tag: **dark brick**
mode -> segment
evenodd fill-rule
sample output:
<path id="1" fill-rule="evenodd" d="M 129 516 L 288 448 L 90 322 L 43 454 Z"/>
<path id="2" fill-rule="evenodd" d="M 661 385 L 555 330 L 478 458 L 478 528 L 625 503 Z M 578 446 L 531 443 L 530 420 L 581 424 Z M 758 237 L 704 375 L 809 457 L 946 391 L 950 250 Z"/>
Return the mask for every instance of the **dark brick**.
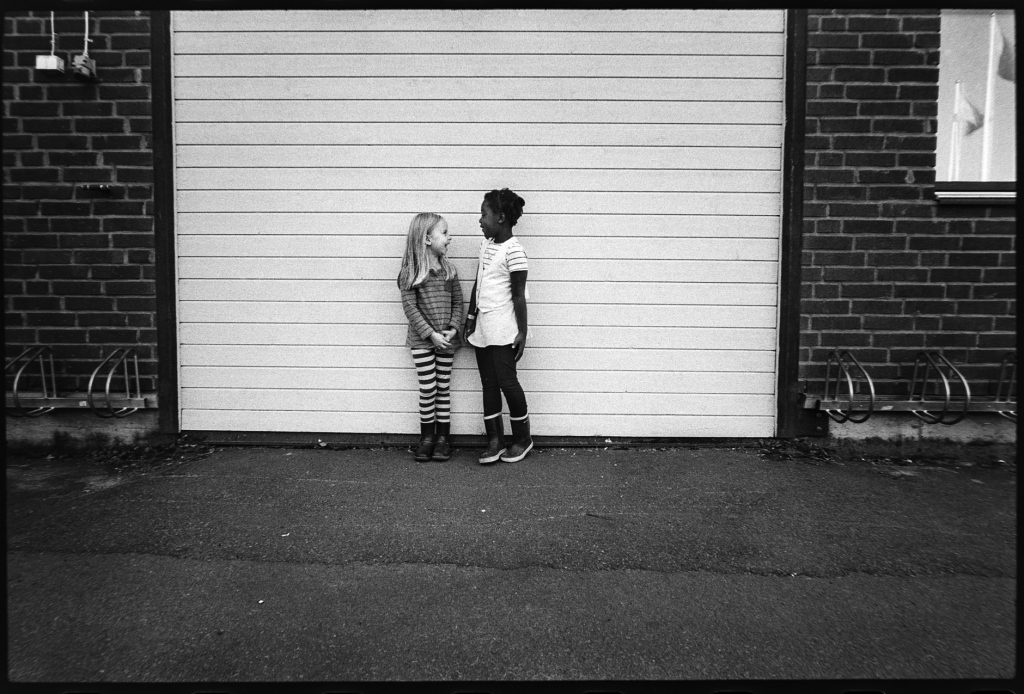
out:
<path id="1" fill-rule="evenodd" d="M 28 326 L 39 327 L 67 327 L 74 326 L 76 318 L 75 314 L 69 313 L 51 312 L 47 313 L 34 313 L 30 312 L 24 314 L 24 324 Z"/>
<path id="2" fill-rule="evenodd" d="M 905 250 L 907 242 L 906 237 L 894 234 L 878 235 L 857 235 L 854 248 L 857 250 Z M 868 259 L 869 264 L 876 262 L 877 254 L 869 254 Z"/>
<path id="3" fill-rule="evenodd" d="M 829 212 L 831 216 L 838 218 L 878 218 L 881 212 L 879 204 L 833 203 L 829 205 Z"/>
<path id="4" fill-rule="evenodd" d="M 893 333 L 879 332 L 872 335 L 872 345 L 876 347 L 890 348 L 895 347 L 915 347 L 919 348 L 924 346 L 924 335 L 906 332 L 897 332 Z"/>
<path id="5" fill-rule="evenodd" d="M 946 288 L 941 285 L 929 284 L 918 284 L 895 284 L 893 288 L 893 295 L 897 298 L 944 298 L 946 295 Z"/>
<path id="6" fill-rule="evenodd" d="M 119 311 L 136 312 L 156 312 L 156 300 L 152 297 L 118 297 L 116 300 L 116 308 Z"/>
<path id="7" fill-rule="evenodd" d="M 847 152 L 866 151 L 870 152 L 877 151 L 881 151 L 886 143 L 886 138 L 881 135 L 837 135 L 834 143 L 835 149 Z"/>
<path id="8" fill-rule="evenodd" d="M 90 268 L 81 265 L 63 264 L 61 265 L 42 265 L 38 266 L 38 274 L 41 279 L 56 280 L 66 280 L 87 279 Z"/>
<path id="9" fill-rule="evenodd" d="M 18 101 L 9 104 L 10 115 L 17 117 L 42 118 L 55 118 L 60 116 L 60 104 L 44 102 L 32 102 Z"/>
<path id="10" fill-rule="evenodd" d="M 947 331 L 976 332 L 983 332 L 990 331 L 994 324 L 994 318 L 990 316 L 944 316 L 941 318 L 942 330 Z"/>
<path id="11" fill-rule="evenodd" d="M 1017 345 L 1016 333 L 987 333 L 979 335 L 977 345 L 982 348 L 992 348 L 1015 349 Z"/>
<path id="12" fill-rule="evenodd" d="M 115 101 L 145 101 L 150 99 L 150 87 L 145 85 L 132 85 L 118 84 L 116 85 L 101 85 L 99 89 L 99 97 L 104 100 Z"/>
<path id="13" fill-rule="evenodd" d="M 822 332 L 821 337 L 822 344 L 831 345 L 840 345 L 844 348 L 865 347 L 870 345 L 870 335 L 858 332 Z"/>
<path id="14" fill-rule="evenodd" d="M 938 79 L 938 69 L 934 67 L 894 67 L 886 70 L 888 80 L 894 83 L 907 82 L 930 83 L 937 83 Z"/>
<path id="15" fill-rule="evenodd" d="M 149 35 L 116 35 L 111 37 L 111 48 L 117 50 L 131 51 L 139 49 L 148 49 L 151 43 Z M 126 58 L 136 55 L 130 52 L 126 54 Z M 148 59 L 143 63 L 148 65 Z M 148 56 L 148 52 L 142 55 Z"/>
<path id="16" fill-rule="evenodd" d="M 879 268 L 877 271 L 877 280 L 880 282 L 902 282 L 923 283 L 929 281 L 929 270 L 922 268 Z"/>
<path id="17" fill-rule="evenodd" d="M 1016 221 L 1012 219 L 1002 220 L 980 219 L 975 222 L 975 232 L 980 235 L 1001 234 L 1016 234 L 1017 228 Z"/>
<path id="18" fill-rule="evenodd" d="M 77 295 L 81 296 L 100 295 L 103 293 L 101 283 L 90 281 L 53 281 L 53 292 L 58 295 L 72 296 Z"/>
<path id="19" fill-rule="evenodd" d="M 47 344 L 73 344 L 85 342 L 86 335 L 84 331 L 76 328 L 72 329 L 50 329 L 38 331 L 38 338 L 39 342 Z"/>
<path id="20" fill-rule="evenodd" d="M 896 99 L 900 90 L 897 86 L 884 84 L 870 84 L 866 85 L 858 84 L 848 84 L 845 90 L 845 96 L 853 101 L 864 102 L 869 102 Z"/>
<path id="21" fill-rule="evenodd" d="M 155 243 L 155 236 L 151 233 L 147 234 L 143 233 L 134 234 L 126 233 L 120 234 L 111 234 L 111 240 L 112 246 L 116 248 L 139 248 L 150 249 L 154 247 Z"/>
<path id="22" fill-rule="evenodd" d="M 152 217 L 107 217 L 102 220 L 102 227 L 104 231 L 111 232 L 128 231 L 126 232 L 147 231 L 152 232 L 154 226 Z M 153 242 L 150 242 L 147 247 L 151 246 Z"/>
<path id="23" fill-rule="evenodd" d="M 848 65 L 865 66 L 871 63 L 872 55 L 871 51 L 859 49 L 830 49 L 818 50 L 816 53 L 817 58 L 816 63 L 820 65 Z"/>
<path id="24" fill-rule="evenodd" d="M 128 131 L 135 133 L 153 133 L 153 123 L 152 118 L 130 118 L 128 121 Z"/>
<path id="25" fill-rule="evenodd" d="M 905 66 L 919 66 L 928 64 L 928 55 L 920 52 L 881 50 L 873 51 L 871 64 L 876 65 L 890 66 L 894 65 Z"/>
<path id="26" fill-rule="evenodd" d="M 867 331 L 895 331 L 906 330 L 907 326 L 907 318 L 903 316 L 865 316 L 863 320 L 863 328 Z"/>
<path id="27" fill-rule="evenodd" d="M 78 325 L 84 327 L 126 327 L 128 324 L 124 314 L 114 313 L 78 313 Z"/>
<path id="28" fill-rule="evenodd" d="M 70 311 L 113 311 L 115 307 L 115 299 L 108 297 L 84 297 L 76 296 L 64 298 L 65 308 Z"/>
<path id="29" fill-rule="evenodd" d="M 110 240 L 106 235 L 100 234 L 83 233 L 81 234 L 62 234 L 59 238 L 60 247 L 70 249 L 86 249 L 105 248 L 109 247 Z"/>
<path id="30" fill-rule="evenodd" d="M 155 288 L 153 282 L 143 281 L 108 281 L 106 284 L 106 293 L 111 296 L 124 296 L 131 295 L 138 296 L 151 295 L 155 293 Z"/>
<path id="31" fill-rule="evenodd" d="M 47 158 L 50 165 L 55 166 L 63 166 L 82 167 L 97 166 L 99 159 L 98 154 L 94 152 L 82 151 L 75 151 L 71 152 L 48 152 Z"/>
<path id="32" fill-rule="evenodd" d="M 113 344 L 128 345 L 137 341 L 137 331 L 121 329 L 92 328 L 88 330 L 88 335 L 87 342 L 97 344 Z"/>
<path id="33" fill-rule="evenodd" d="M 1000 259 L 999 254 L 993 253 L 950 253 L 948 257 L 949 266 L 958 266 L 977 267 L 996 266 L 1000 264 Z"/>
<path id="34" fill-rule="evenodd" d="M 4 244 L 6 248 L 17 249 L 40 248 L 58 248 L 58 238 L 53 236 L 28 233 L 13 233 L 9 230 L 5 230 L 4 237 Z M 10 222 L 4 222 L 11 226 Z"/>
<path id="35" fill-rule="evenodd" d="M 94 148 L 98 150 L 139 150 L 148 149 L 143 146 L 144 142 L 143 138 L 138 135 L 125 134 L 127 135 L 96 135 L 92 136 L 92 143 Z"/>
<path id="36" fill-rule="evenodd" d="M 862 316 L 848 316 L 830 315 L 828 316 L 815 316 L 810 319 L 810 328 L 813 330 L 842 330 L 853 331 L 860 330 L 862 325 Z"/>
<path id="37" fill-rule="evenodd" d="M 1010 302 L 1004 301 L 959 301 L 956 308 L 958 314 L 963 315 L 981 315 L 994 316 L 1005 315 L 1011 312 Z"/>
<path id="38" fill-rule="evenodd" d="M 990 237 L 982 236 L 968 236 L 963 238 L 962 250 L 967 251 L 996 251 L 1013 250 L 1015 239 L 1007 236 Z"/>
<path id="39" fill-rule="evenodd" d="M 907 176 L 907 171 L 900 169 L 884 169 L 880 170 L 870 169 L 862 169 L 856 172 L 858 182 L 862 184 L 896 184 L 906 182 Z"/>
<path id="40" fill-rule="evenodd" d="M 803 243 L 804 248 L 810 250 L 817 250 L 821 249 L 830 250 L 852 250 L 853 242 L 850 237 L 846 236 L 831 235 L 825 236 L 812 235 L 804 238 Z"/>
<path id="41" fill-rule="evenodd" d="M 154 178 L 152 169 L 132 168 L 122 168 L 118 169 L 116 178 L 118 182 L 133 183 L 143 182 L 148 183 L 152 183 Z M 148 198 L 150 191 L 146 189 L 145 193 Z"/>
<path id="42" fill-rule="evenodd" d="M 843 284 L 841 291 L 841 295 L 845 298 L 855 298 L 860 299 L 864 298 L 875 299 L 881 299 L 893 297 L 893 286 L 889 284 L 875 283 L 867 284 Z"/>
<path id="43" fill-rule="evenodd" d="M 126 18 L 101 18 L 98 23 L 99 28 L 98 31 L 108 34 L 138 34 L 148 36 L 150 31 L 150 21 L 148 17 L 136 17 Z"/>
<path id="44" fill-rule="evenodd" d="M 903 152 L 897 154 L 897 165 L 902 168 L 913 167 L 934 167 L 936 162 L 936 155 L 932 153 L 916 152 L 907 153 Z M 934 177 L 934 171 L 932 173 Z"/>
<path id="45" fill-rule="evenodd" d="M 90 269 L 92 278 L 102 280 L 112 279 L 121 280 L 136 280 L 141 278 L 141 270 L 139 267 L 130 265 L 92 265 Z"/>
<path id="46" fill-rule="evenodd" d="M 81 135 L 40 135 L 38 138 L 38 145 L 39 149 L 52 151 L 67 150 L 87 150 L 89 147 L 89 141 L 87 136 Z"/>
<path id="47" fill-rule="evenodd" d="M 932 282 L 977 282 L 981 281 L 982 270 L 978 268 L 932 268 L 930 272 Z"/>
<path id="48" fill-rule="evenodd" d="M 882 216 L 889 217 L 930 217 L 933 210 L 931 203 L 897 202 L 880 202 L 880 212 Z"/>
<path id="49" fill-rule="evenodd" d="M 990 284 L 981 286 L 975 286 L 972 296 L 976 299 L 1014 298 L 1017 293 L 1017 288 L 1015 284 Z"/>
<path id="50" fill-rule="evenodd" d="M 61 308 L 61 298 L 53 296 L 33 296 L 31 297 L 19 296 L 10 297 L 12 308 L 16 311 L 59 311 Z"/>
<path id="51" fill-rule="evenodd" d="M 43 201 L 40 206 L 40 211 L 43 216 L 47 216 L 84 217 L 90 213 L 90 204 L 86 202 L 51 202 Z"/>
<path id="52" fill-rule="evenodd" d="M 877 34 L 865 33 L 860 36 L 861 45 L 867 48 L 877 48 L 906 49 L 914 47 L 914 37 L 910 35 L 901 33 L 883 33 Z"/>
<path id="53" fill-rule="evenodd" d="M 73 102 L 65 102 L 61 105 L 64 115 L 70 117 L 107 117 L 113 115 L 114 111 L 114 104 L 109 102 L 81 102 L 75 101 Z M 77 131 L 82 132 L 81 127 Z"/>
<path id="54" fill-rule="evenodd" d="M 829 118 L 818 118 L 818 128 L 823 133 L 841 133 L 845 134 L 864 133 L 872 132 L 872 121 L 868 119 L 855 117 L 851 118 Z"/>
<path id="55" fill-rule="evenodd" d="M 151 151 L 112 151 L 104 154 L 104 164 L 119 167 L 153 167 L 153 156 Z"/>
<path id="56" fill-rule="evenodd" d="M 827 265 L 823 269 L 823 279 L 827 282 L 860 282 L 865 283 L 874 281 L 876 270 L 873 268 L 859 267 L 845 267 L 839 266 Z"/>
<path id="57" fill-rule="evenodd" d="M 141 215 L 144 213 L 144 207 L 142 203 L 131 201 L 116 201 L 96 200 L 94 203 L 93 213 L 97 215 L 113 215 L 119 217 Z"/>

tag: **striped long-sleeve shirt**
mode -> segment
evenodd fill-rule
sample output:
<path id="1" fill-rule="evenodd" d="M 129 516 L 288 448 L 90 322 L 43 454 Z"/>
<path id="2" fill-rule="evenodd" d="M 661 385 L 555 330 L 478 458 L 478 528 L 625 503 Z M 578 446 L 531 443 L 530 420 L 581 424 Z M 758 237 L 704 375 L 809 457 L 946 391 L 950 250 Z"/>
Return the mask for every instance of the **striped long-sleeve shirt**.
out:
<path id="1" fill-rule="evenodd" d="M 418 286 L 411 289 L 403 289 L 403 277 L 401 273 L 398 280 L 401 296 L 403 309 L 409 322 L 406 343 L 407 347 L 414 348 L 435 349 L 429 337 L 434 332 L 440 332 L 453 328 L 459 332 L 452 341 L 452 352 L 460 346 L 462 326 L 465 315 L 462 291 L 457 273 L 448 281 L 442 275 L 432 269 L 427 278 Z"/>

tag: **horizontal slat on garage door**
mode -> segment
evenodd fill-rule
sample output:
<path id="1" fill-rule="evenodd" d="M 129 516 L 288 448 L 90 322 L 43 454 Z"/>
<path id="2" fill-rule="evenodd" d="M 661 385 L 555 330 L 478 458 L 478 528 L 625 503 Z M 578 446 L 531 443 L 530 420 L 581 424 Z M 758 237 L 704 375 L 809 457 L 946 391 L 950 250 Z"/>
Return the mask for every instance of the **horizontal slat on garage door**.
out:
<path id="1" fill-rule="evenodd" d="M 751 373 L 744 371 L 722 372 L 695 371 L 666 373 L 659 371 L 613 371 L 600 381 L 593 380 L 587 370 L 556 370 L 522 369 L 519 374 L 523 387 L 530 392 L 558 392 L 599 393 L 606 392 L 724 394 L 770 394 L 774 392 L 774 376 L 771 372 Z M 296 366 L 292 367 L 237 367 L 228 371 L 215 366 L 183 367 L 181 376 L 190 383 L 202 383 L 204 388 L 219 389 L 243 388 L 278 390 L 282 389 L 398 391 L 406 397 L 416 397 L 416 375 L 409 368 L 342 367 L 338 366 L 324 367 Z M 464 367 L 453 370 L 452 388 L 461 391 L 474 391 L 478 384 L 478 375 L 475 368 Z"/>
<path id="2" fill-rule="evenodd" d="M 395 281 L 410 217 L 427 209 L 446 215 L 453 238 L 450 253 L 467 296 L 475 271 L 480 200 L 488 189 L 511 186 L 527 200 L 524 216 L 515 230 L 529 256 L 531 338 L 520 368 L 536 433 L 558 435 L 677 436 L 767 436 L 773 432 L 781 173 L 784 12 L 776 10 L 657 10 L 297 11 L 173 13 L 177 263 L 182 428 L 377 433 L 416 431 L 415 377 L 405 345 L 405 324 Z M 456 356 L 453 429 L 481 432 L 479 391 L 471 349 Z"/>
<path id="3" fill-rule="evenodd" d="M 311 10 L 289 10 L 248 12 L 214 11 L 176 13 L 174 27 L 181 32 L 301 32 L 317 33 L 326 32 L 384 32 L 401 34 L 405 32 L 512 32 L 516 35 L 529 32 L 571 32 L 575 34 L 605 32 L 617 34 L 638 32 L 723 33 L 737 41 L 736 33 L 781 33 L 784 27 L 784 14 L 773 10 L 620 10 L 583 12 L 574 10 L 511 10 L 457 11 L 415 10 L 384 11 L 368 10 L 333 11 Z M 516 52 L 510 47 L 497 52 Z M 376 52 L 367 47 L 364 52 Z"/>
<path id="4" fill-rule="evenodd" d="M 614 282 L 604 282 L 594 287 L 571 281 L 530 281 L 532 303 L 572 304 L 574 313 L 582 303 L 596 306 L 636 303 L 639 292 L 647 303 L 659 306 L 684 305 L 729 306 L 776 306 L 770 292 L 775 282 L 748 282 L 740 275 L 731 282 L 646 282 L 640 287 L 626 287 Z M 268 280 L 217 280 L 183 279 L 179 281 L 179 297 L 182 302 L 181 312 L 186 311 L 185 302 L 200 302 L 219 299 L 227 301 L 289 301 L 301 296 L 303 302 L 336 301 L 360 302 L 364 301 L 393 302 L 396 290 L 395 280 L 291 280 L 277 278 Z M 472 288 L 472 279 L 462 281 L 463 295 L 467 298 Z M 223 317 L 227 320 L 237 313 L 237 309 Z"/>
<path id="5" fill-rule="evenodd" d="M 627 42 L 620 31 L 598 31 L 577 25 L 570 30 L 510 30 L 499 24 L 488 27 L 486 31 L 453 30 L 418 31 L 414 29 L 339 31 L 321 28 L 315 31 L 276 30 L 268 23 L 250 23 L 244 32 L 208 30 L 197 23 L 178 22 L 181 32 L 176 36 L 177 59 L 194 54 L 265 56 L 284 54 L 330 54 L 340 56 L 417 54 L 422 55 L 449 54 L 498 56 L 509 55 L 595 55 L 599 56 L 674 55 L 712 56 L 777 55 L 780 49 L 778 35 L 782 30 L 776 14 L 767 23 L 744 32 L 742 41 L 737 41 L 734 32 L 738 23 L 732 17 L 726 33 L 711 33 L 710 22 L 713 15 L 704 14 L 700 17 L 703 28 L 693 21 L 683 30 L 674 31 L 632 32 Z M 747 15 L 747 21 L 752 20 L 755 15 Z"/>
<path id="6" fill-rule="evenodd" d="M 752 170 L 779 170 L 780 150 L 770 147 L 697 147 L 683 143 L 668 143 L 658 147 L 635 148 L 631 147 L 514 144 L 442 146 L 373 144 L 369 146 L 340 144 L 292 145 L 251 143 L 247 145 L 178 145 L 176 152 L 177 164 L 181 169 L 207 166 L 240 168 L 345 166 L 356 167 L 435 168 L 441 166 L 452 168 L 491 168 L 496 160 L 509 169 L 541 169 L 565 167 L 567 163 L 582 171 L 593 169 Z M 686 210 L 677 210 L 675 214 L 686 215 Z"/>
<path id="7" fill-rule="evenodd" d="M 774 354 L 763 350 L 731 350 L 724 360 L 718 350 L 635 348 L 628 347 L 602 348 L 563 345 L 555 348 L 531 347 L 530 354 L 534 370 L 542 371 L 625 372 L 645 371 L 722 373 L 727 372 L 754 373 L 775 373 Z M 298 366 L 333 368 L 391 368 L 407 371 L 410 356 L 405 346 L 267 345 L 249 346 L 244 350 L 235 345 L 183 344 L 179 357 L 182 366 L 214 366 L 229 374 L 232 368 L 262 367 L 291 368 Z M 471 359 L 456 359 L 456 369 L 476 369 Z M 679 364 L 676 369 L 664 370 L 666 363 Z"/>
<path id="8" fill-rule="evenodd" d="M 494 122 L 496 113 L 505 113 L 519 123 L 558 122 L 581 123 L 685 123 L 750 124 L 782 123 L 781 105 L 774 101 L 731 101 L 711 100 L 698 102 L 658 101 L 593 101 L 564 104 L 559 110 L 553 112 L 548 103 L 540 100 L 520 100 L 514 101 L 462 99 L 445 114 L 450 123 Z M 215 99 L 184 101 L 178 106 L 178 122 L 297 122 L 359 122 L 363 121 L 436 122 L 439 104 L 434 100 L 407 101 L 391 99 L 319 101 L 312 112 L 306 102 L 287 100 L 260 101 L 248 99 Z"/>

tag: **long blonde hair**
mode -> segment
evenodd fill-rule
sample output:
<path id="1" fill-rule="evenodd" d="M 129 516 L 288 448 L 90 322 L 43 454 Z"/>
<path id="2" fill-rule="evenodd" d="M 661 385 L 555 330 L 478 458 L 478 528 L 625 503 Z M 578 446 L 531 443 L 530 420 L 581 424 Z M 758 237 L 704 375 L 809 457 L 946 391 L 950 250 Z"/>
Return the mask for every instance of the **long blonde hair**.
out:
<path id="1" fill-rule="evenodd" d="M 408 230 L 405 250 L 399 275 L 399 284 L 402 289 L 411 289 L 421 284 L 428 276 L 430 269 L 429 251 L 426 244 L 426 237 L 435 226 L 440 223 L 447 223 L 442 216 L 435 213 L 419 213 L 412 220 Z M 456 272 L 445 255 L 439 255 L 439 260 L 446 281 L 455 277 Z"/>

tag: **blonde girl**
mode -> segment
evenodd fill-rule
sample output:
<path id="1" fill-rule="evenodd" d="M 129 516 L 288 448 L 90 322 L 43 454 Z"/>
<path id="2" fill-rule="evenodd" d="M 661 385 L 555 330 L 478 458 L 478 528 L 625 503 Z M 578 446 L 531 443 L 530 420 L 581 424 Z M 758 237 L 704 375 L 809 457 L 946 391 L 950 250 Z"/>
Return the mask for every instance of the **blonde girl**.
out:
<path id="1" fill-rule="evenodd" d="M 410 349 L 419 382 L 420 441 L 415 453 L 416 461 L 448 460 L 451 454 L 450 431 L 450 380 L 455 351 L 461 346 L 459 331 L 464 318 L 463 298 L 457 272 L 446 256 L 450 240 L 447 222 L 440 215 L 433 213 L 419 213 L 410 223 L 398 281 L 403 309 L 409 323 L 405 345 Z"/>

